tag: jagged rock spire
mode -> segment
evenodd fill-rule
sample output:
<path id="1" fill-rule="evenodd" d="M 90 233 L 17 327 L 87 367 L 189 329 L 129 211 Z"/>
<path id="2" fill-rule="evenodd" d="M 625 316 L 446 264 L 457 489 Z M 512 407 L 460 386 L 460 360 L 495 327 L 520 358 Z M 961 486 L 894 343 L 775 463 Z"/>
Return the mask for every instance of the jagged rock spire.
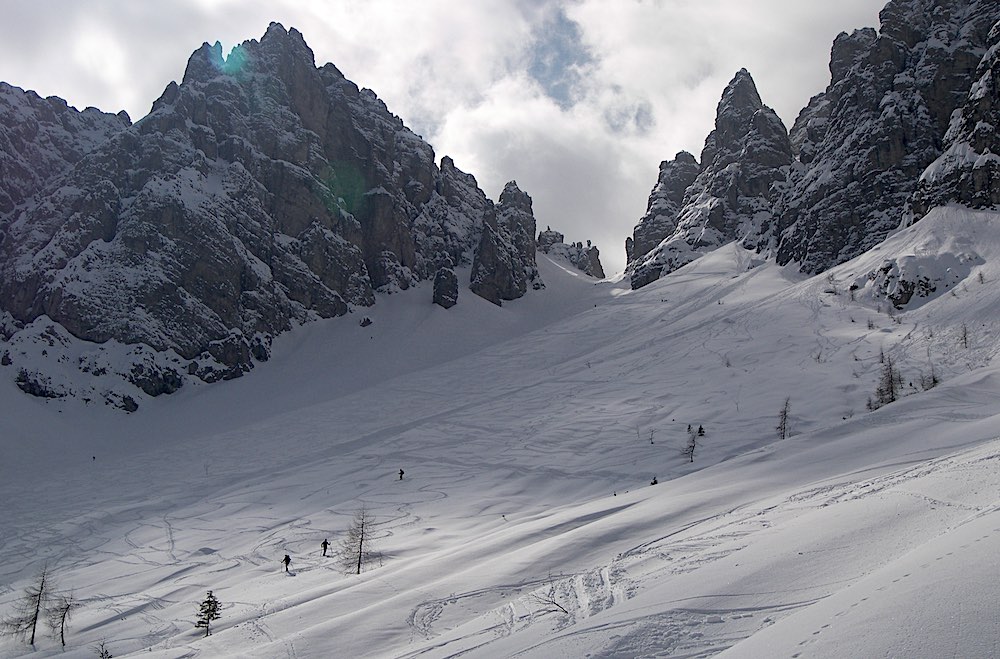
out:
<path id="1" fill-rule="evenodd" d="M 626 247 L 627 256 L 630 268 L 634 268 L 633 259 L 643 257 L 676 229 L 676 220 L 683 201 L 685 191 L 694 182 L 700 170 L 699 164 L 693 155 L 685 151 L 681 151 L 671 160 L 666 160 L 660 163 L 658 178 L 648 198 L 646 214 L 639 220 Z"/>
<path id="2" fill-rule="evenodd" d="M 717 108 L 715 128 L 706 139 L 697 176 L 686 188 L 675 216 L 670 217 L 676 190 L 693 172 L 693 156 L 680 153 L 675 161 L 661 166 L 661 177 L 650 198 L 650 209 L 634 232 L 631 254 L 633 258 L 627 271 L 633 288 L 639 288 L 684 265 L 706 252 L 732 240 L 741 239 L 755 246 L 763 241 L 769 227 L 774 193 L 772 184 L 785 178 L 792 156 L 791 144 L 784 126 L 773 110 L 763 104 L 751 75 L 742 68 L 726 87 Z M 644 253 L 636 245 L 640 236 L 645 241 L 672 226 L 671 232 L 649 251 Z M 664 173 L 677 176 L 668 182 L 663 181 Z"/>
<path id="3" fill-rule="evenodd" d="M 515 181 L 510 181 L 506 185 L 496 206 L 495 216 L 486 222 L 474 260 L 471 274 L 470 289 L 479 296 L 499 306 L 503 300 L 512 300 L 522 296 L 530 286 L 536 289 L 544 286 L 538 273 L 535 257 L 536 246 L 535 223 L 530 195 L 520 190 Z"/>

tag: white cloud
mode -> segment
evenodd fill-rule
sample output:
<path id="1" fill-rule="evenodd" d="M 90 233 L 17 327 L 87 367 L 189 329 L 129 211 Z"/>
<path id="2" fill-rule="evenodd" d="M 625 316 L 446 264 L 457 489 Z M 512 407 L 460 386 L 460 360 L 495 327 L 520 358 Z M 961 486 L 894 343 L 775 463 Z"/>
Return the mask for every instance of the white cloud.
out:
<path id="1" fill-rule="evenodd" d="M 170 80 L 180 80 L 188 56 L 205 41 L 221 41 L 226 50 L 245 39 L 261 37 L 272 19 L 299 29 L 315 52 L 318 65 L 331 61 L 360 86 L 370 87 L 441 155 L 449 154 L 495 198 L 506 181 L 514 179 L 533 197 L 539 224 L 559 229 L 571 240 L 594 239 L 609 271 L 624 266 L 623 242 L 642 213 L 660 161 L 683 148 L 699 155 L 723 87 L 741 66 L 751 71 L 763 97 L 789 126 L 810 96 L 826 87 L 830 44 L 839 31 L 875 24 L 882 0 L 841 0 L 836 3 L 724 0 L 579 0 L 575 1 L 483 0 L 478 2 L 381 0 L 327 2 L 318 0 L 175 0 L 168 4 L 115 0 L 35 2 L 8 0 L 0 33 L 0 80 L 66 99 L 72 104 L 116 111 L 124 107 L 135 120 L 142 116 Z M 565 81 L 558 78 L 559 62 L 572 64 Z"/>

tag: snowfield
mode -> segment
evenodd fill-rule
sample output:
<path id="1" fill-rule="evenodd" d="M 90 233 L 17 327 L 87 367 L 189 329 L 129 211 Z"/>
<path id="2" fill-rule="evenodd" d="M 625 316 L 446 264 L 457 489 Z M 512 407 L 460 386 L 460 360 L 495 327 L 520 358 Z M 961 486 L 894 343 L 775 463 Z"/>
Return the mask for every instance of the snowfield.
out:
<path id="1" fill-rule="evenodd" d="M 41 633 L 34 649 L 13 637 L 0 638 L 0 656 L 92 657 L 101 641 L 115 657 L 263 657 L 998 657 L 1000 651 L 1000 441 L 1000 215 L 952 207 L 939 209 L 863 256 L 810 279 L 729 244 L 636 292 L 617 281 L 596 282 L 539 253 L 544 289 L 498 308 L 462 289 L 458 306 L 446 311 L 430 304 L 429 285 L 380 298 L 375 307 L 300 328 L 277 339 L 273 358 L 243 378 L 144 401 L 136 414 L 78 401 L 31 399 L 16 388 L 9 368 L 0 369 L 0 615 L 6 615 L 45 564 L 60 591 L 77 599 L 64 649 Z M 380 561 L 359 575 L 345 575 L 334 558 L 320 556 L 324 537 L 335 548 L 361 505 L 374 515 Z M 901 374 L 899 400 L 868 410 L 888 359 Z M 194 626 L 197 607 L 211 589 L 224 605 L 209 637 Z M 901 311 L 884 301 L 908 275 L 929 282 Z M 776 425 L 786 399 L 790 436 L 779 440 Z M 705 429 L 689 459 L 689 427 Z M 278 562 L 286 552 L 293 559 L 288 574 Z"/>

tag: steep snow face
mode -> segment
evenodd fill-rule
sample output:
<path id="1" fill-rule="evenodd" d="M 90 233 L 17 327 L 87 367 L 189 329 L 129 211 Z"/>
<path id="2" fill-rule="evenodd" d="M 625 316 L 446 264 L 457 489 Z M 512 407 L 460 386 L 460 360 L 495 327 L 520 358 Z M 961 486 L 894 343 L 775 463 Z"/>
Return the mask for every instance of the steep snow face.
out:
<path id="1" fill-rule="evenodd" d="M 994 0 L 891 0 L 880 15 L 880 33 L 868 28 L 836 37 L 831 54 L 831 83 L 822 95 L 814 99 L 800 117 L 793 132 L 802 166 L 792 169 L 788 190 L 779 200 L 776 255 L 779 263 L 795 262 L 806 273 L 817 273 L 872 248 L 899 226 L 905 206 L 922 171 L 942 152 L 942 139 L 953 111 L 963 103 L 975 79 L 975 68 L 984 53 L 988 31 L 997 18 Z"/>
<path id="2" fill-rule="evenodd" d="M 923 172 L 904 219 L 904 225 L 917 221 L 932 208 L 949 203 L 959 203 L 972 208 L 988 208 L 1000 205 L 1000 130 L 1000 35 L 1000 20 L 990 31 L 988 47 L 976 71 L 976 76 L 965 103 L 953 114 L 945 139 L 945 151 Z"/>
<path id="3" fill-rule="evenodd" d="M 116 657 L 375 657 L 736 656 L 987 656 L 996 649 L 996 610 L 976 603 L 997 601 L 1000 548 L 1000 371 L 995 362 L 1000 346 L 1000 224 L 997 213 L 944 207 L 890 237 L 879 249 L 810 279 L 731 243 L 637 291 L 592 279 L 541 254 L 536 261 L 547 288 L 497 307 L 471 294 L 448 311 L 426 303 L 427 281 L 378 302 L 367 327 L 331 320 L 307 324 L 275 339 L 272 359 L 250 377 L 150 400 L 138 414 L 122 415 L 78 400 L 25 398 L 7 378 L 0 379 L 1 467 L 0 614 L 7 614 L 42 564 L 78 602 L 64 657 L 88 657 L 103 639 Z M 959 262 L 974 254 L 957 282 L 896 313 L 872 289 L 848 291 L 883 260 L 914 256 L 948 265 Z M 349 576 L 319 547 L 325 537 L 337 548 L 352 516 L 363 503 L 372 514 L 382 564 Z M 902 373 L 899 400 L 869 414 L 865 406 L 884 369 L 884 356 Z M 207 639 L 194 625 L 194 613 L 210 588 L 223 603 L 222 616 Z M 0 656 L 64 656 L 57 642 L 43 637 L 34 648 L 3 635 Z M 705 427 L 689 462 L 687 425 Z M 780 440 L 776 426 L 787 399 L 789 432 Z M 287 553 L 293 560 L 287 575 L 278 561 Z"/>
<path id="4" fill-rule="evenodd" d="M 650 209 L 637 227 L 631 249 L 635 258 L 628 271 L 632 287 L 639 288 L 680 267 L 727 242 L 739 239 L 749 246 L 761 249 L 769 244 L 769 235 L 773 233 L 773 216 L 771 210 L 780 191 L 774 184 L 784 180 L 792 158 L 792 148 L 785 127 L 773 111 L 763 104 L 750 74 L 745 69 L 740 71 L 728 85 L 717 108 L 715 130 L 707 137 L 701 158 L 701 169 L 694 181 L 685 188 L 681 205 L 672 221 L 663 216 L 673 209 L 670 191 L 678 189 L 690 171 L 693 159 L 679 155 L 673 166 L 661 167 L 661 179 L 665 173 L 671 177 L 671 182 L 658 181 L 650 200 Z M 649 252 L 639 252 L 647 236 L 668 227 L 671 232 Z M 635 247 L 641 237 L 640 248 Z M 656 194 L 660 188 L 665 194 Z"/>
<path id="5" fill-rule="evenodd" d="M 471 178 L 447 158 L 438 169 L 432 148 L 413 133 L 371 91 L 359 89 L 331 64 L 318 68 L 300 32 L 273 23 L 260 41 L 246 41 L 224 58 L 220 44 L 205 44 L 191 56 L 181 85 L 170 83 L 147 117 L 80 158 L 63 176 L 51 179 L 9 219 L 0 248 L 0 306 L 6 313 L 6 338 L 43 317 L 83 342 L 147 345 L 170 361 L 153 379 L 183 383 L 193 377 L 206 381 L 236 378 L 268 356 L 272 338 L 298 324 L 373 305 L 376 291 L 394 292 L 433 277 L 439 268 L 468 265 L 494 207 Z M 533 225 L 513 255 L 515 269 L 533 268 Z M 147 394 L 176 386 L 142 387 Z M 134 382 L 129 366 L 121 376 Z"/>

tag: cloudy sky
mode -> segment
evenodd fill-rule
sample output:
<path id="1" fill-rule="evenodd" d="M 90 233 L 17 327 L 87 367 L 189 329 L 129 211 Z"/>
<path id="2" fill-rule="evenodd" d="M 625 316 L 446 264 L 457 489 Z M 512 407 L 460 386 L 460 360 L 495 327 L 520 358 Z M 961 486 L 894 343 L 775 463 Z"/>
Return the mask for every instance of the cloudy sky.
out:
<path id="1" fill-rule="evenodd" d="M 91 105 L 107 111 L 127 110 L 133 120 L 142 118 L 170 80 L 180 81 L 188 56 L 204 42 L 221 41 L 225 51 L 244 40 L 261 38 L 271 20 L 301 30 L 320 64 L 332 62 L 359 86 L 372 88 L 405 123 L 433 145 L 438 156 L 451 155 L 461 169 L 473 173 L 487 194 L 495 200 L 506 181 L 513 179 L 532 196 L 539 228 L 551 225 L 572 241 L 593 239 L 609 272 L 624 267 L 624 240 L 642 214 L 660 162 L 683 148 L 699 156 L 723 88 L 741 66 L 751 71 L 762 97 L 790 127 L 801 107 L 829 83 L 829 47 L 838 32 L 878 25 L 877 14 L 886 0 L 393 0 L 172 0 L 160 3 L 128 0 L 0 0 L 0 80 L 41 94 L 59 96 L 80 109 Z"/>

